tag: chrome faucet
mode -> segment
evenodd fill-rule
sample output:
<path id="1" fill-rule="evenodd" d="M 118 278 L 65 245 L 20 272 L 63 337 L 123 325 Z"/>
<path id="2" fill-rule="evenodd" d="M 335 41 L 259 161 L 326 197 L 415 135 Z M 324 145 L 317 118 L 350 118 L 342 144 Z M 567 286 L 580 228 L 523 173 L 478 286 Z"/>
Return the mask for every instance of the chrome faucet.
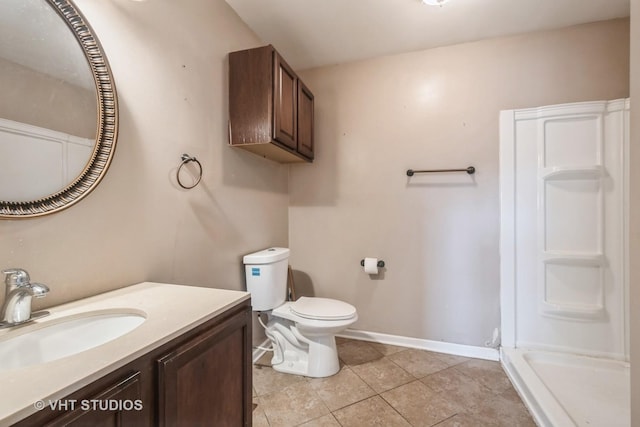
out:
<path id="1" fill-rule="evenodd" d="M 32 297 L 39 298 L 44 297 L 49 292 L 49 288 L 45 285 L 38 283 L 31 283 L 29 275 L 25 270 L 17 268 L 2 271 L 5 276 L 6 291 L 4 304 L 0 312 L 0 328 L 4 328 L 21 324 L 42 316 L 49 314 L 48 312 L 39 312 L 32 315 L 31 308 Z"/>

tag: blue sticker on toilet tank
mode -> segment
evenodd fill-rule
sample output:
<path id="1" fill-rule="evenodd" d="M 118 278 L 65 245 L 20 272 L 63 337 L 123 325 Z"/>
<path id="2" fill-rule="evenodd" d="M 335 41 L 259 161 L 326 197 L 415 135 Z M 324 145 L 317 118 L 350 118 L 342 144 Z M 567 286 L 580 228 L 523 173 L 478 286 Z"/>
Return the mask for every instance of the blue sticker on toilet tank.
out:
<path id="1" fill-rule="evenodd" d="M 260 268 L 252 268 L 252 276 L 260 276 Z"/>

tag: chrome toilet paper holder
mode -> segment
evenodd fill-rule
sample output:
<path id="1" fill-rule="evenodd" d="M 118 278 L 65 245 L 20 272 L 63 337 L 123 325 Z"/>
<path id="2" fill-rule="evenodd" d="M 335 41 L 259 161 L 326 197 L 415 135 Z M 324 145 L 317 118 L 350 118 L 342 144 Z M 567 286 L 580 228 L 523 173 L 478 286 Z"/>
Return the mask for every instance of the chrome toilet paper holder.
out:
<path id="1" fill-rule="evenodd" d="M 385 262 L 383 260 L 379 260 L 377 263 L 377 267 L 380 268 L 385 267 Z M 363 258 L 360 263 L 361 266 L 364 266 L 365 262 L 365 261 Z"/>

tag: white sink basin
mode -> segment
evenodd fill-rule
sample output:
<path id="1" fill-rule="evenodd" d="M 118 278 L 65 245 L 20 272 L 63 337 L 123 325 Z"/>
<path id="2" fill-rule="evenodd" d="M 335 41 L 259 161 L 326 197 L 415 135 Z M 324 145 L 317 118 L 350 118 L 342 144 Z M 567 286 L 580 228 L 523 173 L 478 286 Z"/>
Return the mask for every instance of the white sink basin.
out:
<path id="1" fill-rule="evenodd" d="M 21 327 L 0 338 L 0 371 L 6 371 L 49 362 L 79 353 L 109 342 L 133 330 L 145 321 L 145 316 L 134 312 L 116 311 L 102 312 L 90 312 Z"/>

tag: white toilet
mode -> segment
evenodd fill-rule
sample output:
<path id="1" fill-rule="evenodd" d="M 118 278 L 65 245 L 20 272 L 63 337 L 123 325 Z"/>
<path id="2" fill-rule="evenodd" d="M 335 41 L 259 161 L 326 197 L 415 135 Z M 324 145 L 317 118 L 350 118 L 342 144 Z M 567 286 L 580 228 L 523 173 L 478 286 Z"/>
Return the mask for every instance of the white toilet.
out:
<path id="1" fill-rule="evenodd" d="M 313 377 L 326 377 L 339 372 L 339 364 L 334 335 L 352 325 L 358 319 L 355 307 L 345 302 L 327 298 L 301 297 L 296 302 L 286 302 L 289 248 L 270 248 L 244 256 L 247 289 L 251 294 L 253 311 L 267 312 L 269 319 L 265 329 L 266 336 L 270 339 L 274 352 L 272 363 L 273 369 L 282 372 Z"/>

